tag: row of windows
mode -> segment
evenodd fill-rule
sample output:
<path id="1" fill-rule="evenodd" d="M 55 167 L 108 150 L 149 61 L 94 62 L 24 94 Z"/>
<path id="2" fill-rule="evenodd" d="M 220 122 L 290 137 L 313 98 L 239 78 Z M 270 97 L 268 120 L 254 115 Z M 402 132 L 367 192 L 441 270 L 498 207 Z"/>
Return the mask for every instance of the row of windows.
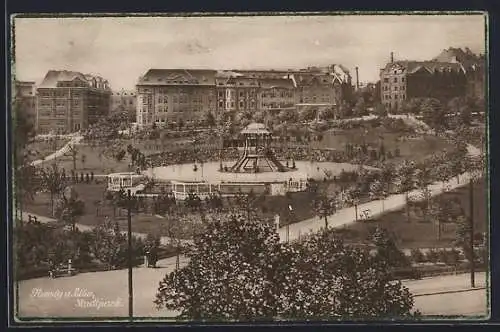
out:
<path id="1" fill-rule="evenodd" d="M 262 93 L 261 97 L 262 96 L 264 98 L 268 97 L 269 98 L 274 98 L 278 97 L 285 98 L 293 98 L 294 96 L 295 95 L 291 92 L 286 92 L 282 91 L 281 93 L 273 91 L 269 93 Z"/>
<path id="2" fill-rule="evenodd" d="M 384 79 L 384 83 L 389 83 L 389 81 L 390 81 L 388 77 L 385 77 Z M 399 82 L 398 81 L 398 77 L 394 77 L 392 81 L 395 83 Z M 400 83 L 401 82 L 405 82 L 405 77 L 401 77 Z"/>
<path id="3" fill-rule="evenodd" d="M 405 99 L 405 95 L 392 95 L 392 97 L 389 93 L 389 95 L 384 95 L 384 99 L 387 100 L 394 99 L 398 100 L 396 99 Z"/>
<path id="4" fill-rule="evenodd" d="M 405 90 L 405 86 L 403 85 L 399 86 L 401 87 L 395 86 L 393 86 L 393 90 L 395 91 L 400 90 Z M 383 91 L 388 91 L 390 90 L 390 86 L 386 85 L 383 86 Z"/>

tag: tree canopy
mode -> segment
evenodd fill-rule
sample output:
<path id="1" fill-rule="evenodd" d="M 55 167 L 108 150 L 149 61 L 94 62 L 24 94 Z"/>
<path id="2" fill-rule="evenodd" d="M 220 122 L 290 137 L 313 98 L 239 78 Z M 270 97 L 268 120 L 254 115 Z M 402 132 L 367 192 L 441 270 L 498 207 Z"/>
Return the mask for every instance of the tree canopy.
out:
<path id="1" fill-rule="evenodd" d="M 254 218 L 249 220 L 243 215 L 234 215 L 226 220 L 211 220 L 207 222 L 206 232 L 195 237 L 193 248 L 188 252 L 189 262 L 186 266 L 169 274 L 160 282 L 155 302 L 158 307 L 180 311 L 180 319 L 242 321 L 293 319 L 308 320 L 331 319 L 358 319 L 408 317 L 412 314 L 413 299 L 408 290 L 392 278 L 385 255 L 374 255 L 368 251 L 348 246 L 330 229 L 307 237 L 303 242 L 281 243 L 272 223 Z"/>

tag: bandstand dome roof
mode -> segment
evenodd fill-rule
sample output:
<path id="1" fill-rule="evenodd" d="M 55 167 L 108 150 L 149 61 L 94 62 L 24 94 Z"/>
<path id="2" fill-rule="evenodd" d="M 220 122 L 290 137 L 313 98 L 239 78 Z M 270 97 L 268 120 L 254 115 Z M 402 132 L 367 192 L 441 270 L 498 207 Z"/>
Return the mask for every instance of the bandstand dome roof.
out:
<path id="1" fill-rule="evenodd" d="M 270 135 L 271 133 L 266 127 L 263 123 L 251 123 L 241 131 L 241 134 L 249 134 L 256 135 L 254 134 L 261 135 Z"/>

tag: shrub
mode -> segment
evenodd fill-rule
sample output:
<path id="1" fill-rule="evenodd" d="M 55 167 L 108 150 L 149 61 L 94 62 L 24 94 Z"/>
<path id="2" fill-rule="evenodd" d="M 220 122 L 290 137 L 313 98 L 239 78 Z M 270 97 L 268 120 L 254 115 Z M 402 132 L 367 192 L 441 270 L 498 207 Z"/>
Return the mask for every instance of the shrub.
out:
<path id="1" fill-rule="evenodd" d="M 426 254 L 426 260 L 429 262 L 433 263 L 437 263 L 439 260 L 439 256 L 438 252 L 434 249 L 430 249 Z"/>
<path id="2" fill-rule="evenodd" d="M 411 252 L 410 256 L 412 261 L 416 263 L 422 263 L 426 261 L 425 256 L 420 249 L 416 248 L 417 249 L 412 249 Z"/>

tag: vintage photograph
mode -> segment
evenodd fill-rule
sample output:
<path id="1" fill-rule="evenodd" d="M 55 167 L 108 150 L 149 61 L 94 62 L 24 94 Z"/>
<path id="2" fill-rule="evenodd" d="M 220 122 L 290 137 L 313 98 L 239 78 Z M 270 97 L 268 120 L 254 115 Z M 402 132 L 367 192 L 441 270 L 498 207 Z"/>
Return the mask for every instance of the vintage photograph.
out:
<path id="1" fill-rule="evenodd" d="M 481 12 L 445 13 L 412 13 L 195 14 L 171 15 L 120 14 L 101 16 L 80 14 L 49 16 L 20 14 L 12 16 L 11 89 L 13 184 L 11 238 L 13 316 L 18 323 L 89 321 L 256 322 L 439 320 L 451 319 L 486 320 L 489 316 L 489 230 L 487 38 L 487 15 Z"/>

